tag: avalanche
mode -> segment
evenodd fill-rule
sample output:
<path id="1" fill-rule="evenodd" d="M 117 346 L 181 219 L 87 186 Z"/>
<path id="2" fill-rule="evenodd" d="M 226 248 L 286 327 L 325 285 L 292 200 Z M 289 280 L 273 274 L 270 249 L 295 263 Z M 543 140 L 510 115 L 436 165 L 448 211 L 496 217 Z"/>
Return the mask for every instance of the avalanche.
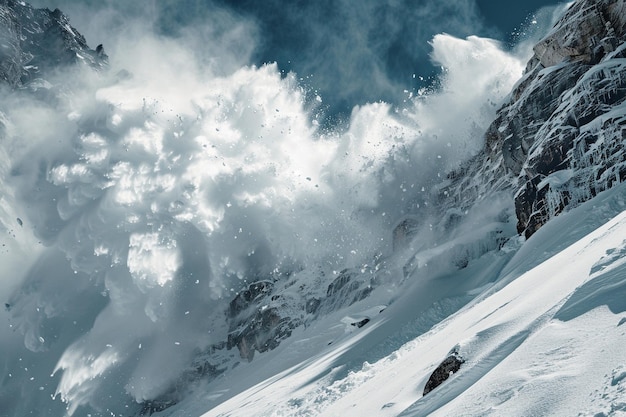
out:
<path id="1" fill-rule="evenodd" d="M 255 32 L 229 14 L 216 14 L 217 33 L 205 29 L 207 55 L 199 52 L 198 38 L 183 30 L 179 37 L 158 34 L 140 25 L 120 32 L 109 62 L 101 47 L 92 51 L 61 12 L 38 9 L 10 0 L 0 4 L 6 48 L 0 68 L 6 82 L 0 99 L 0 296 L 5 307 L 0 314 L 0 416 L 241 416 L 626 415 L 626 278 L 626 192 L 623 144 L 624 85 L 624 0 L 581 0 L 559 8 L 557 26 L 530 51 L 523 45 L 510 52 L 491 39 L 434 35 L 431 58 L 443 69 L 436 85 L 410 93 L 401 107 L 382 102 L 356 105 L 343 126 L 329 126 L 324 114 L 324 98 L 275 64 L 247 65 L 253 42 L 238 53 L 229 49 Z M 429 376 L 450 354 L 460 357 L 460 369 L 428 394 L 423 394 Z"/>
<path id="2" fill-rule="evenodd" d="M 405 279 L 391 253 L 393 225 L 409 210 L 419 206 L 428 216 L 431 184 L 480 148 L 480 135 L 522 70 L 520 59 L 501 50 L 495 41 L 473 37 L 464 40 L 441 34 L 433 39 L 434 57 L 448 68 L 438 92 L 423 93 L 399 110 L 384 102 L 354 107 L 347 129 L 321 129 L 318 100 L 309 101 L 295 74 L 281 74 L 276 64 L 240 67 L 225 75 L 208 72 L 185 41 L 128 30 L 115 47 L 125 53 L 110 56 L 110 70 L 96 74 L 89 67 L 67 68 L 68 74 L 47 74 L 49 82 L 23 80 L 24 87 L 6 92 L 0 108 L 4 127 L 1 147 L 3 249 L 0 260 L 6 280 L 0 289 L 4 303 L 2 337 L 2 413 L 20 415 L 47 410 L 47 415 L 150 412 L 178 403 L 199 386 L 242 368 L 285 338 L 372 291 L 387 292 L 376 305 L 386 305 L 398 295 L 397 283 Z M 74 39 L 61 12 L 41 12 L 50 25 L 60 18 L 58 33 Z M 252 304 L 242 294 L 260 283 L 269 283 Z M 34 14 L 28 5 L 10 3 L 27 17 Z M 484 234 L 496 233 L 502 222 L 486 225 Z M 339 277 L 351 283 L 326 290 Z M 9 19 L 16 19 L 9 6 L 0 6 Z M 35 34 L 42 28 L 29 21 Z M 436 231 L 428 241 L 441 238 Z"/>

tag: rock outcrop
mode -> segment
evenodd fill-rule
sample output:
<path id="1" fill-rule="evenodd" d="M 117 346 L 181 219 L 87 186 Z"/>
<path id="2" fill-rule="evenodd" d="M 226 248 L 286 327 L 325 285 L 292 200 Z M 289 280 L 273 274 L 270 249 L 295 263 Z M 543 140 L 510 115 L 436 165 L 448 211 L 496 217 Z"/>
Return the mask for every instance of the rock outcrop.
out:
<path id="1" fill-rule="evenodd" d="M 447 380 L 455 373 L 459 371 L 461 367 L 465 362 L 463 358 L 459 356 L 458 352 L 453 350 L 450 354 L 433 372 L 429 378 L 424 388 L 423 395 L 426 395 Z"/>
<path id="2" fill-rule="evenodd" d="M 230 323 L 227 348 L 238 347 L 241 357 L 249 361 L 253 359 L 255 351 L 263 352 L 278 345 L 279 340 L 290 335 L 289 319 L 280 317 L 276 307 L 270 307 L 271 298 L 270 294 L 274 286 L 272 282 L 267 280 L 253 283 L 243 290 L 239 292 L 229 305 L 228 316 Z"/>
<path id="3" fill-rule="evenodd" d="M 484 149 L 463 168 L 449 176 L 450 184 L 446 189 L 444 205 L 466 208 L 481 199 L 488 198 L 496 192 L 505 190 L 514 195 L 518 231 L 528 238 L 550 219 L 565 210 L 583 202 L 626 178 L 626 156 L 624 145 L 626 134 L 626 5 L 625 0 L 580 0 L 571 6 L 549 34 L 536 45 L 523 77 L 518 83 L 486 133 Z"/>
<path id="4" fill-rule="evenodd" d="M 24 2 L 12 0 L 0 0 L 0 81 L 14 88 L 24 86 L 37 79 L 46 77 L 56 71 L 61 70 L 66 66 L 82 62 L 96 69 L 106 66 L 107 62 L 107 57 L 101 45 L 97 51 L 89 48 L 83 36 L 70 25 L 67 17 L 60 10 L 36 9 Z"/>
<path id="5" fill-rule="evenodd" d="M 326 314 L 364 299 L 370 294 L 376 284 L 374 279 L 365 279 L 361 270 L 345 269 L 338 274 L 326 288 L 325 294 L 309 297 L 304 289 L 295 292 L 288 283 L 270 280 L 263 280 L 250 284 L 239 292 L 230 302 L 226 314 L 229 325 L 229 331 L 226 349 L 237 348 L 241 358 L 251 362 L 256 352 L 261 353 L 276 348 L 280 342 L 291 335 L 293 329 L 320 315 Z"/>

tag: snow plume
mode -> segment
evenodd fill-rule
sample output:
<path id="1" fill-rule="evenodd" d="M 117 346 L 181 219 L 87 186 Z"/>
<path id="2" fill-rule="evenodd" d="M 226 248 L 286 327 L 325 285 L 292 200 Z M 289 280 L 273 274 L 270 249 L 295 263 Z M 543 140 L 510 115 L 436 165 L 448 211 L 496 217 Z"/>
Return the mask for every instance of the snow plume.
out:
<path id="1" fill-rule="evenodd" d="M 246 283 L 308 268 L 319 268 L 328 272 L 367 263 L 380 253 L 389 253 L 392 227 L 406 213 L 419 214 L 433 184 L 482 146 L 482 135 L 500 102 L 521 73 L 521 63 L 490 40 L 437 35 L 432 42 L 434 60 L 446 68 L 438 89 L 420 92 L 401 110 L 383 102 L 354 107 L 347 129 L 319 129 L 319 98 L 299 85 L 297 74 L 282 74 L 275 64 L 224 69 L 207 54 L 196 55 L 189 37 L 175 38 L 143 33 L 118 38 L 108 74 L 96 75 L 80 70 L 51 81 L 59 87 L 40 90 L 35 99 L 22 93 L 6 93 L 0 105 L 6 121 L 1 150 L 3 246 L 0 263 L 9 277 L 0 290 L 7 303 L 1 341 L 3 351 L 0 401 L 17 414 L 32 410 L 58 410 L 60 397 L 72 413 L 82 408 L 120 413 L 130 404 L 157 397 L 171 387 L 197 350 L 226 339 L 225 307 Z M 29 404 L 9 402 L 19 391 Z M 232 63 L 246 59 L 219 50 Z"/>

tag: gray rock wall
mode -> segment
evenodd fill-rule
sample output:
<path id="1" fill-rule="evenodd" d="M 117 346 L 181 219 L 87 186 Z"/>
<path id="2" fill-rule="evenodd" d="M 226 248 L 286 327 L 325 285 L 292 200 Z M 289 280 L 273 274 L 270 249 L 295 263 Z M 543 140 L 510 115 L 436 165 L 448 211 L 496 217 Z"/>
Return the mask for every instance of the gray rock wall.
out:
<path id="1" fill-rule="evenodd" d="M 625 0 L 582 0 L 574 3 L 549 34 L 534 47 L 534 55 L 529 62 L 524 75 L 486 133 L 484 150 L 462 169 L 451 174 L 444 205 L 464 208 L 501 190 L 510 190 L 514 195 L 518 232 L 529 237 L 551 218 L 565 210 L 589 199 L 626 178 L 624 159 L 626 76 L 626 4 Z"/>
<path id="2" fill-rule="evenodd" d="M 70 26 L 68 18 L 57 9 L 53 11 L 46 9 L 36 9 L 24 2 L 19 2 L 12 0 L 0 0 L 0 80 L 12 87 L 20 87 L 38 78 L 43 78 L 66 66 L 82 62 L 96 69 L 106 66 L 107 58 L 102 49 L 97 51 L 89 48 L 83 36 Z"/>

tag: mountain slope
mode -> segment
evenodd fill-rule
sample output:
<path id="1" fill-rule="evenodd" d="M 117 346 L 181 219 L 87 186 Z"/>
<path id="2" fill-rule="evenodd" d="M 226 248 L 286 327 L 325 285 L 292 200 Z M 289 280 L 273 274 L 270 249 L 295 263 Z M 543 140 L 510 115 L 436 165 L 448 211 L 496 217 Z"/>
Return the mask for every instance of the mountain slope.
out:
<path id="1" fill-rule="evenodd" d="M 89 48 L 83 36 L 70 26 L 68 18 L 58 9 L 52 11 L 48 9 L 36 9 L 23 1 L 7 0 L 0 3 L 0 41 L 2 45 L 0 52 L 0 80 L 12 87 L 21 87 L 29 84 L 38 79 L 43 80 L 66 68 L 79 62 L 85 63 L 97 70 L 107 65 L 107 57 L 101 44 L 94 50 Z"/>
<path id="2" fill-rule="evenodd" d="M 361 330 L 348 334 L 316 356 L 280 373 L 215 407 L 203 416 L 346 416 L 377 415 L 383 416 L 472 415 L 522 416 L 531 415 L 619 415 L 626 410 L 622 395 L 626 387 L 626 352 L 622 347 L 626 341 L 626 305 L 622 296 L 626 290 L 624 251 L 626 226 L 626 187 L 621 185 L 549 223 L 531 238 L 475 300 L 424 334 L 375 362 L 364 362 L 347 374 L 341 371 L 351 354 L 380 328 L 397 325 L 397 311 L 388 308 Z M 453 349 L 466 361 L 454 376 L 426 396 L 422 396 L 422 390 L 431 371 Z M 317 332 L 311 331 L 292 337 L 285 353 L 310 340 Z M 198 398 L 205 405 L 230 393 L 216 390 Z M 196 410 L 183 408 L 173 415 L 195 414 Z M 254 376 L 254 367 L 247 372 Z"/>
<path id="3" fill-rule="evenodd" d="M 509 100 L 501 109 L 485 135 L 485 149 L 465 168 L 451 175 L 452 184 L 445 192 L 453 199 L 445 204 L 466 206 L 481 198 L 487 198 L 494 189 L 508 189 L 514 193 L 518 232 L 530 236 L 550 219 L 569 207 L 574 207 L 624 179 L 624 100 L 626 96 L 625 72 L 626 6 L 623 1 L 577 1 L 570 6 L 548 35 L 534 46 L 534 55 L 527 64 L 525 74 L 513 89 Z"/>
<path id="4" fill-rule="evenodd" d="M 623 341 L 623 327 L 610 325 L 624 309 L 622 269 L 624 129 L 624 1 L 576 1 L 537 46 L 525 73 L 496 115 L 496 108 L 521 72 L 520 62 L 490 40 L 439 35 L 433 40 L 434 56 L 447 68 L 439 91 L 422 92 L 401 110 L 381 102 L 354 108 L 348 129 L 323 130 L 295 75 L 280 74 L 276 65 L 242 68 L 224 77 L 204 72 L 191 51 L 172 39 L 131 39 L 134 69 L 92 81 L 92 71 L 72 71 L 54 85 L 47 82 L 82 61 L 80 68 L 101 69 L 107 60 L 101 48 L 91 51 L 62 14 L 8 0 L 0 4 L 7 47 L 0 68 L 9 91 L 1 105 L 0 170 L 0 225 L 5 233 L 1 258 L 8 283 L 0 287 L 5 304 L 0 382 L 0 414 L 99 415 L 363 415 L 486 414 L 569 414 L 574 408 L 544 399 L 541 382 L 559 380 L 562 396 L 582 408 L 621 412 L 622 352 L 611 350 L 605 359 L 587 341 L 603 333 L 599 350 Z M 590 372 L 590 384 L 607 392 L 602 403 L 577 400 L 583 389 L 572 375 L 580 375 L 589 363 L 612 379 Z M 429 375 L 448 358 L 457 358 L 458 372 L 423 397 Z M 548 365 L 556 358 L 569 366 L 562 375 Z M 551 351 L 553 344 L 567 345 L 566 351 Z"/>
<path id="5" fill-rule="evenodd" d="M 424 232 L 420 219 L 401 223 L 396 233 L 411 250 L 420 249 L 407 257 L 403 269 L 405 276 L 413 280 L 447 279 L 461 286 L 473 276 L 482 276 L 483 280 L 473 282 L 475 288 L 495 282 L 501 287 L 518 275 L 506 273 L 517 263 L 523 269 L 531 269 L 548 253 L 556 253 L 567 242 L 594 229 L 574 226 L 582 217 L 570 224 L 561 222 L 549 229 L 553 236 L 541 244 L 545 253 L 533 252 L 537 239 L 528 240 L 500 275 L 498 270 L 510 255 L 503 254 L 488 273 L 472 267 L 481 262 L 495 261 L 490 252 L 502 247 L 509 253 L 519 250 L 514 239 L 503 245 L 503 241 L 514 235 L 507 226 L 512 219 L 517 223 L 517 231 L 529 238 L 553 218 L 593 198 L 602 191 L 619 185 L 622 180 L 624 116 L 624 78 L 625 3 L 621 1 L 579 1 L 572 4 L 550 33 L 534 47 L 535 54 L 528 63 L 525 75 L 518 83 L 486 134 L 485 149 L 464 167 L 450 175 L 448 181 L 432 188 L 440 196 L 437 208 L 445 214 L 435 220 L 440 236 L 435 247 L 421 246 L 419 241 Z M 404 295 L 409 300 L 395 300 L 397 315 L 393 314 L 394 305 L 384 311 L 393 317 L 381 325 L 366 332 L 372 340 L 361 350 L 356 342 L 330 366 L 323 361 L 322 369 L 301 371 L 322 374 L 334 366 L 347 369 L 338 373 L 355 372 L 359 360 L 378 360 L 381 352 L 394 352 L 400 342 L 384 343 L 378 334 L 384 333 L 388 338 L 400 340 L 408 327 L 413 326 L 413 337 L 419 335 L 469 301 L 469 289 L 466 297 L 447 288 L 423 285 L 419 289 L 430 295 L 432 300 L 421 299 L 418 290 L 406 291 Z M 557 278 L 553 284 L 559 286 L 555 300 L 524 300 L 542 311 L 536 314 L 526 311 L 517 313 L 533 320 L 506 337 L 499 347 L 493 347 L 494 359 L 485 358 L 463 365 L 485 369 L 473 373 L 459 389 L 445 395 L 448 401 L 479 381 L 496 364 L 503 361 L 533 334 L 548 325 L 561 304 L 588 278 L 578 273 L 579 281 L 573 280 L 570 288 Z M 343 402 L 342 387 L 357 384 L 348 378 L 338 377 L 325 380 L 302 400 L 294 392 L 276 401 L 289 401 L 294 407 L 283 409 L 284 415 L 333 415 L 324 402 Z M 484 236 L 478 228 L 467 240 L 458 241 L 455 236 L 465 225 L 476 224 L 468 214 L 490 203 L 503 223 Z M 378 401 L 386 396 L 361 395 L 348 407 L 335 411 L 337 415 L 349 415 L 355 409 L 365 412 L 358 404 Z M 443 404 L 426 397 L 406 413 L 423 416 Z M 593 295 L 576 295 L 572 298 L 594 299 L 592 305 L 622 305 L 597 289 Z M 590 287 L 606 285 L 623 295 L 623 286 L 618 278 L 612 275 L 595 281 Z M 599 369 L 601 360 L 581 340 L 579 361 L 594 363 Z M 513 415 L 568 413 L 561 402 L 561 409 L 513 410 Z M 443 259 L 464 270 L 432 271 L 432 264 Z M 238 410 L 241 403 L 234 401 L 232 415 L 254 409 L 251 404 Z M 601 262 L 598 254 L 592 254 L 583 267 L 589 270 L 594 262 Z M 437 362 L 432 362 L 430 370 L 420 367 L 421 379 L 430 374 Z M 582 331 L 593 333 L 594 319 L 582 326 Z M 412 315 L 433 318 L 418 326 Z M 405 404 L 400 407 L 386 406 L 391 416 L 399 412 Z M 549 331 L 544 331 L 540 339 L 547 345 L 550 340 Z M 608 361 L 613 367 L 620 358 L 618 353 Z M 378 304 L 375 291 L 367 306 Z M 288 379 L 279 386 L 292 387 L 295 381 Z M 621 253 L 616 242 L 616 246 L 600 249 Z M 545 280 L 540 269 L 534 272 L 539 281 Z M 398 306 L 411 301 L 414 307 L 402 309 Z M 562 259 L 556 258 L 551 265 L 558 269 Z M 520 257 L 530 252 L 534 255 L 520 262 Z M 380 393 L 381 383 L 370 390 Z M 620 200 L 609 204 L 621 208 Z M 589 214 L 583 221 L 594 223 Z M 356 373 L 367 380 L 367 372 Z M 440 352 L 439 362 L 445 358 L 445 352 Z M 516 208 L 513 216 L 508 201 Z M 310 406 L 310 401 L 318 401 L 320 405 Z M 488 412 L 473 410 L 470 415 Z M 573 396 L 578 394 L 574 386 L 571 390 Z M 278 389 L 276 385 L 269 383 L 272 390 Z M 267 395 L 263 389 L 258 396 Z"/>

